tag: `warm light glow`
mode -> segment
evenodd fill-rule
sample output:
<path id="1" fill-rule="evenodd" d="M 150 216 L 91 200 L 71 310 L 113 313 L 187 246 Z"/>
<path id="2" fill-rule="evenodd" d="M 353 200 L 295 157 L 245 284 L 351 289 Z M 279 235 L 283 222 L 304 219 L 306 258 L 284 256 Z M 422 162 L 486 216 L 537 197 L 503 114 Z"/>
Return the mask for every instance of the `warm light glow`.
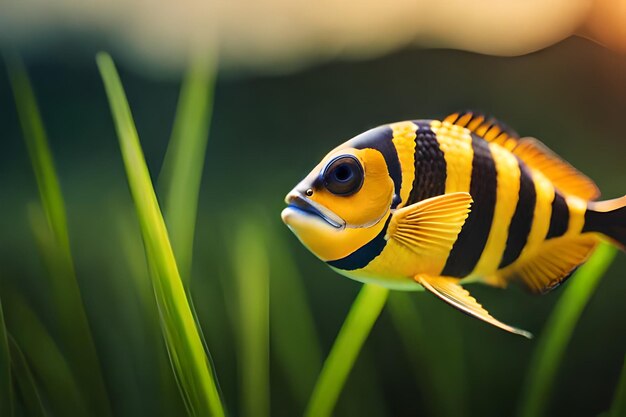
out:
<path id="1" fill-rule="evenodd" d="M 96 0 L 85 2 L 70 0 L 24 0 L 17 2 L 3 2 L 0 18 L 0 43 L 6 44 L 16 42 L 36 47 L 58 36 L 59 42 L 77 34 L 116 45 L 118 55 L 159 64 L 163 68 L 179 68 L 191 50 L 218 48 L 223 66 L 283 71 L 310 63 L 338 57 L 365 57 L 378 55 L 409 45 L 460 49 L 495 55 L 518 55 L 544 48 L 574 34 L 589 37 L 611 48 L 626 52 L 626 6 L 621 0 L 535 0 L 515 1 L 477 0 L 469 2 L 462 0 L 431 1 L 427 0 L 400 0 L 392 2 L 368 1 L 336 1 L 296 2 L 284 0 L 224 1 L 209 0 L 153 1 Z"/>

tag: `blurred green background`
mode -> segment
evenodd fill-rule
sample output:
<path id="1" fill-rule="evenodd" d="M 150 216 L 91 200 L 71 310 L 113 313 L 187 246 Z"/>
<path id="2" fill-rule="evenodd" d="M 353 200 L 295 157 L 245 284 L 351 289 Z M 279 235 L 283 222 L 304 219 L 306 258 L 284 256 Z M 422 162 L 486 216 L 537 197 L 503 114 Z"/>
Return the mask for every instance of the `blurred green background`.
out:
<path id="1" fill-rule="evenodd" d="M 606 199 L 626 193 L 626 58 L 582 39 L 572 39 L 523 57 L 502 58 L 457 51 L 408 49 L 369 61 L 334 62 L 280 76 L 219 72 L 198 214 L 191 292 L 230 416 L 243 415 L 237 379 L 240 372 L 237 300 L 232 297 L 237 275 L 256 264 L 232 247 L 242 223 L 254 223 L 269 258 L 270 290 L 270 385 L 272 416 L 300 416 L 304 407 L 274 346 L 276 337 L 302 325 L 302 317 L 288 314 L 281 278 L 290 274 L 294 259 L 319 337 L 319 346 L 292 346 L 296 352 L 305 348 L 325 357 L 361 285 L 335 274 L 309 253 L 279 220 L 285 194 L 334 146 L 367 129 L 387 122 L 424 118 L 440 118 L 459 109 L 477 109 L 494 115 L 524 136 L 535 136 L 598 183 Z M 157 325 L 141 241 L 111 116 L 91 49 L 61 50 L 25 58 L 47 132 L 66 201 L 71 243 L 77 275 L 114 416 L 178 416 L 184 412 Z M 417 314 L 414 358 L 386 308 L 373 330 L 340 397 L 336 411 L 337 416 L 509 416 L 515 413 L 537 339 L 529 341 L 497 330 L 461 314 L 423 292 L 400 298 Z M 5 68 L 0 66 L 0 125 L 3 137 L 0 158 L 0 276 L 2 301 L 9 330 L 25 326 L 16 301 L 22 296 L 48 329 L 54 322 L 45 271 L 29 221 L 29 208 L 39 200 Z M 584 311 L 563 358 L 546 414 L 552 416 L 596 416 L 610 407 L 626 351 L 626 256 L 619 254 Z M 172 128 L 181 80 L 155 77 L 121 64 L 119 69 L 154 182 L 159 174 Z M 514 287 L 505 291 L 475 285 L 471 291 L 498 319 L 539 334 L 565 287 L 539 298 Z M 313 386 L 320 363 L 311 363 L 299 370 L 305 386 Z M 259 273 L 250 269 L 250 280 Z"/>

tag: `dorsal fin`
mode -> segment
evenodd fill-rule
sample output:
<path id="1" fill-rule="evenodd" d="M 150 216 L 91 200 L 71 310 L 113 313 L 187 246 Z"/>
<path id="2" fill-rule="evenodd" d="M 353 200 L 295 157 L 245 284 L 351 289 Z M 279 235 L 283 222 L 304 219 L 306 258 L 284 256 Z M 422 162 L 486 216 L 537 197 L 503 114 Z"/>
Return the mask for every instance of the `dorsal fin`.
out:
<path id="1" fill-rule="evenodd" d="M 499 144 L 507 149 L 517 156 L 529 167 L 540 172 L 551 181 L 554 186 L 565 195 L 576 196 L 586 200 L 596 200 L 600 195 L 599 189 L 593 181 L 562 159 L 541 142 L 533 138 L 520 138 L 518 134 L 496 119 L 476 112 L 458 112 L 447 116 L 444 121 L 466 128 L 487 141 Z"/>
<path id="2" fill-rule="evenodd" d="M 452 124 L 467 128 L 472 132 L 488 141 L 496 143 L 511 151 L 516 146 L 519 135 L 503 123 L 493 117 L 489 117 L 479 112 L 464 111 L 451 114 L 444 119 L 444 122 L 448 122 Z"/>
<path id="3" fill-rule="evenodd" d="M 594 182 L 567 162 L 563 160 L 545 145 L 536 139 L 532 138 L 521 138 L 512 152 L 516 155 L 530 167 L 540 172 L 548 178 L 558 190 L 565 194 L 579 197 L 585 200 L 596 200 L 600 195 L 600 191 Z"/>

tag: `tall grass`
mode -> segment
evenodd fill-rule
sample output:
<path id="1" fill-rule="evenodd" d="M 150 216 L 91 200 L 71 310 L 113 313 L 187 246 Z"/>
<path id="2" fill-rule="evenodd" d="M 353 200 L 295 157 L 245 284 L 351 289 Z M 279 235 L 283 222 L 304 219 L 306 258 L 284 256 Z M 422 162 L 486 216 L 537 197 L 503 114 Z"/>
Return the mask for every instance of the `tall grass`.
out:
<path id="1" fill-rule="evenodd" d="M 70 365 L 79 380 L 92 414 L 106 417 L 112 414 L 100 368 L 98 357 L 92 337 L 76 277 L 71 253 L 65 206 L 51 151 L 32 87 L 25 68 L 19 56 L 15 54 L 5 56 L 7 69 L 24 138 L 35 175 L 41 202 L 46 218 L 45 228 L 49 231 L 51 242 L 47 247 L 47 257 L 49 262 L 51 294 L 56 315 L 55 322 L 61 337 L 64 352 L 70 360 Z"/>
<path id="2" fill-rule="evenodd" d="M 548 401 L 551 395 L 555 377 L 576 324 L 583 310 L 597 286 L 601 277 L 605 274 L 617 252 L 615 248 L 604 242 L 598 248 L 594 254 L 573 276 L 563 292 L 540 337 L 529 367 L 529 371 L 521 398 L 519 412 L 519 417 L 540 417 L 545 415 Z"/>
<path id="3" fill-rule="evenodd" d="M 207 345 L 193 303 L 190 286 L 195 231 L 201 180 L 203 171 L 211 117 L 217 66 L 214 55 L 207 53 L 196 53 L 191 59 L 182 83 L 172 132 L 159 178 L 159 184 L 163 193 L 164 216 L 181 279 L 188 293 L 188 300 L 203 343 Z"/>
<path id="4" fill-rule="evenodd" d="M 150 362 L 139 392 L 158 394 L 152 401 L 142 404 L 143 412 L 150 415 L 159 415 L 166 416 L 179 414 L 184 406 L 178 390 L 169 359 L 167 349 L 163 349 L 163 340 L 158 309 L 146 261 L 143 243 L 133 207 L 123 206 L 116 210 L 119 214 L 117 219 L 116 226 L 121 246 L 122 257 L 118 265 L 119 270 L 113 272 L 122 276 L 126 275 L 130 278 L 119 283 L 120 290 L 134 292 L 141 321 L 140 326 L 143 332 L 144 339 L 136 345 L 137 355 L 144 358 L 150 353 Z M 145 346 L 154 347 L 147 353 Z"/>
<path id="5" fill-rule="evenodd" d="M 216 73 L 215 57 L 205 54 L 198 54 L 192 60 L 182 85 L 172 134 L 159 180 L 164 190 L 164 213 L 181 278 L 187 286 L 190 276 L 199 191 L 203 169 L 211 117 Z"/>
<path id="6" fill-rule="evenodd" d="M 220 417 L 225 415 L 210 361 L 209 361 L 180 277 L 164 221 L 162 216 L 132 117 L 120 79 L 112 59 L 107 53 L 98 53 L 97 62 L 109 101 L 119 140 L 130 190 L 134 201 L 151 273 L 152 282 L 160 314 L 162 331 L 183 399 L 189 414 L 195 416 L 211 416 Z"/>
<path id="7" fill-rule="evenodd" d="M 364 284 L 353 304 L 326 360 L 315 387 L 305 413 L 305 417 L 326 417 L 331 415 L 347 378 L 365 341 L 382 310 L 387 299 L 389 290 L 383 287 L 368 284 Z"/>
<path id="8" fill-rule="evenodd" d="M 250 220 L 244 220 L 235 231 L 234 247 L 232 253 L 236 284 L 236 290 L 238 310 L 238 360 L 242 410 L 240 414 L 245 417 L 270 417 L 269 342 L 269 266 L 264 235 L 261 228 Z"/>
<path id="9" fill-rule="evenodd" d="M 6 328 L 1 299 L 0 302 L 0 416 L 13 416 L 13 390 L 11 372 L 11 358 L 9 348 L 8 336 Z"/>

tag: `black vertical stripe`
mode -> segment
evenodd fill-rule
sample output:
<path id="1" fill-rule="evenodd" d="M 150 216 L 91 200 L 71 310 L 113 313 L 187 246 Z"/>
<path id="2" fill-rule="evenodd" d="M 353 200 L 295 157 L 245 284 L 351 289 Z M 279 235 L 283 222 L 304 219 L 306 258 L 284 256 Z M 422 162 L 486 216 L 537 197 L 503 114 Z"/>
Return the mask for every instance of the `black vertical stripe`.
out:
<path id="1" fill-rule="evenodd" d="M 414 157 L 415 165 L 415 173 L 412 187 L 406 205 L 412 204 L 428 198 L 444 194 L 447 175 L 447 169 L 446 162 L 443 151 L 440 148 L 435 133 L 431 130 L 429 121 L 415 121 L 418 128 L 416 132 Z"/>
<path id="2" fill-rule="evenodd" d="M 377 150 L 382 154 L 385 160 L 389 174 L 394 183 L 394 197 L 391 208 L 396 208 L 401 201 L 400 192 L 402 181 L 402 173 L 397 151 L 393 142 L 393 131 L 389 125 L 385 125 L 367 131 L 359 135 L 352 139 L 352 145 L 357 149 L 362 149 L 369 148 Z"/>
<path id="3" fill-rule="evenodd" d="M 364 149 L 368 148 L 377 150 L 381 153 L 385 160 L 389 175 L 393 181 L 395 195 L 391 207 L 393 209 L 401 202 L 400 191 L 402 183 L 402 173 L 397 151 L 393 142 L 393 131 L 389 125 L 384 125 L 367 131 L 357 136 L 351 140 L 351 146 L 357 149 Z M 391 216 L 389 216 L 383 228 L 379 234 L 366 244 L 344 258 L 327 262 L 330 266 L 344 270 L 354 270 L 363 268 L 366 266 L 383 251 L 387 241 L 384 239 Z"/>
<path id="4" fill-rule="evenodd" d="M 517 160 L 520 170 L 520 184 L 519 195 L 516 209 L 509 227 L 508 235 L 505 250 L 499 268 L 503 268 L 511 264 L 518 258 L 526 244 L 531 230 L 534 218 L 534 212 L 536 204 L 536 194 L 535 185 L 530 171 L 524 163 L 518 158 Z"/>
<path id="5" fill-rule="evenodd" d="M 549 228 L 546 238 L 547 239 L 563 236 L 567 232 L 569 221 L 569 209 L 566 200 L 559 192 L 555 190 L 555 196 L 552 203 L 552 210 Z"/>
<path id="6" fill-rule="evenodd" d="M 367 265 L 382 252 L 386 244 L 385 234 L 386 234 L 388 225 L 391 219 L 391 215 L 388 217 L 384 226 L 380 233 L 374 238 L 366 244 L 347 256 L 337 260 L 327 262 L 327 264 L 335 268 L 349 271 L 363 268 Z"/>
<path id="7" fill-rule="evenodd" d="M 442 273 L 443 276 L 462 277 L 467 276 L 473 271 L 481 256 L 485 246 L 491 229 L 497 196 L 497 170 L 488 143 L 483 139 L 472 133 L 472 145 L 473 151 L 472 170 L 470 186 L 470 193 L 474 201 L 471 211 L 450 253 Z"/>

